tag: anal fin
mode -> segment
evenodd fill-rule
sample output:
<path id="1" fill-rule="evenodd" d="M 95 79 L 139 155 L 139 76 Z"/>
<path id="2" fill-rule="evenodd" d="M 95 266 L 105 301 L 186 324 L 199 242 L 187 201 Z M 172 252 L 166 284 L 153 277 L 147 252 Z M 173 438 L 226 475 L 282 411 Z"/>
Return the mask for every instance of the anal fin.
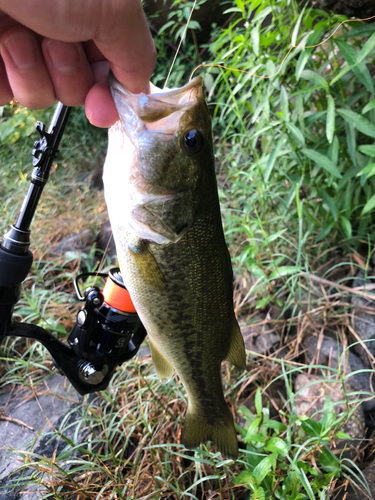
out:
<path id="1" fill-rule="evenodd" d="M 168 382 L 171 378 L 173 374 L 173 367 L 169 362 L 163 355 L 153 342 L 149 336 L 149 342 L 152 359 L 157 373 L 160 380 L 164 383 Z"/>
<path id="2" fill-rule="evenodd" d="M 231 335 L 231 341 L 228 353 L 225 360 L 229 362 L 239 369 L 243 371 L 246 367 L 246 353 L 243 339 L 238 323 L 234 318 L 234 322 Z"/>

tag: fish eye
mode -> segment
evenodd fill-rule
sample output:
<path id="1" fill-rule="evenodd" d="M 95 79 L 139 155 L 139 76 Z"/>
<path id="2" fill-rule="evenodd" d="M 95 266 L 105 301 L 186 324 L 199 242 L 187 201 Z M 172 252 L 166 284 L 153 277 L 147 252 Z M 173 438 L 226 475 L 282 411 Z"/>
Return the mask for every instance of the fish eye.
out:
<path id="1" fill-rule="evenodd" d="M 198 131 L 194 129 L 191 129 L 184 134 L 183 139 L 183 145 L 185 149 L 188 153 L 194 154 L 199 152 L 201 149 L 203 145 L 204 140 L 202 134 Z"/>

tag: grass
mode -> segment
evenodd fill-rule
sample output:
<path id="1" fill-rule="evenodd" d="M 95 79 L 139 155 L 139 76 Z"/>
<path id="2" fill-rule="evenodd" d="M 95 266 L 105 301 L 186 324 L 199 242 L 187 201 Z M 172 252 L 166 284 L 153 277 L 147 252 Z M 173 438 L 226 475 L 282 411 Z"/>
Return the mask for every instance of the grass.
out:
<path id="1" fill-rule="evenodd" d="M 253 325 L 278 334 L 281 345 L 266 353 L 248 352 L 248 371 L 239 375 L 224 363 L 223 379 L 226 398 L 239 426 L 241 454 L 236 462 L 224 459 L 207 445 L 189 453 L 179 442 L 187 399 L 177 379 L 160 385 L 149 357 L 132 360 L 118 370 L 106 390 L 74 407 L 46 439 L 61 439 L 55 456 L 49 457 L 31 451 L 14 451 L 23 461 L 26 481 L 17 476 L 14 487 L 27 489 L 32 484 L 39 486 L 44 498 L 107 499 L 113 498 L 208 499 L 333 499 L 349 480 L 369 493 L 360 468 L 372 452 L 372 440 L 350 442 L 341 428 L 361 403 L 348 385 L 353 374 L 340 367 L 306 363 L 302 341 L 307 335 L 327 335 L 343 344 L 347 356 L 354 329 L 351 296 L 372 298 L 371 291 L 350 289 L 357 272 L 364 268 L 368 284 L 372 280 L 373 228 L 373 151 L 370 144 L 375 120 L 374 90 L 369 80 L 374 65 L 374 26 L 355 23 L 344 27 L 330 40 L 316 49 L 293 49 L 278 76 L 266 79 L 216 68 L 205 69 L 203 74 L 214 123 L 214 138 L 223 222 L 235 273 L 235 310 L 243 328 Z M 89 126 L 81 109 L 74 111 L 63 140 L 59 162 L 53 169 L 32 227 L 32 249 L 36 260 L 15 312 L 15 319 L 39 324 L 65 340 L 78 311 L 71 280 L 82 267 L 92 270 L 97 264 L 95 246 L 85 254 L 72 252 L 50 259 L 50 247 L 64 236 L 86 229 L 96 234 L 106 215 L 103 193 L 92 188 L 88 174 L 103 165 L 107 133 Z M 316 44 L 329 35 L 344 18 L 313 9 L 301 9 L 293 0 L 239 0 L 227 4 L 229 21 L 224 27 L 214 27 L 206 47 L 185 42 L 172 74 L 169 86 L 183 84 L 202 58 L 266 76 L 275 73 L 292 42 Z M 4 107 L 0 125 L 1 203 L 0 229 L 4 232 L 15 220 L 29 183 L 34 121 L 48 121 L 52 111 L 34 112 L 13 105 Z M 1 383 L 43 390 L 53 372 L 46 349 L 28 340 L 7 339 L 1 349 Z M 328 400 L 315 417 L 296 415 L 294 381 L 298 373 L 321 375 L 328 386 L 342 385 L 344 402 Z M 177 1 L 170 18 L 176 22 L 171 33 L 165 26 L 155 40 L 160 54 L 153 82 L 163 84 L 173 52 L 174 36 L 185 22 L 184 5 Z M 335 446 L 344 439 L 355 455 L 336 454 Z M 368 370 L 374 371 L 374 358 L 368 354 Z M 344 410 L 339 416 L 333 410 L 343 402 Z M 109 258 L 104 263 L 104 272 L 114 264 Z"/>

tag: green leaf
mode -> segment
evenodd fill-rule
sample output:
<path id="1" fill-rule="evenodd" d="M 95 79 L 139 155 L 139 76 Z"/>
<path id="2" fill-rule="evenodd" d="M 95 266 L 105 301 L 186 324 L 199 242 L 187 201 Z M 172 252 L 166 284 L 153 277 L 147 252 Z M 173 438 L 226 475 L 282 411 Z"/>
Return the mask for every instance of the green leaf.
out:
<path id="1" fill-rule="evenodd" d="M 358 55 L 356 50 L 351 46 L 345 42 L 337 38 L 336 43 L 340 51 L 349 65 L 350 65 L 353 72 L 357 77 L 360 82 L 366 87 L 369 92 L 374 93 L 374 87 L 372 78 L 368 69 L 364 62 L 357 63 L 357 59 Z"/>
<path id="2" fill-rule="evenodd" d="M 323 168 L 332 175 L 341 179 L 341 175 L 337 168 L 329 158 L 320 153 L 316 151 L 311 149 L 303 148 L 302 153 Z"/>
<path id="3" fill-rule="evenodd" d="M 327 139 L 329 143 L 332 143 L 335 131 L 335 105 L 333 97 L 330 95 L 328 95 L 327 102 L 327 112 L 326 129 L 326 133 Z"/>
<path id="4" fill-rule="evenodd" d="M 375 33 L 373 33 L 369 39 L 367 41 L 363 47 L 359 54 L 356 62 L 358 64 L 366 58 L 374 48 L 375 46 Z"/>
<path id="5" fill-rule="evenodd" d="M 321 87 L 326 88 L 328 91 L 328 84 L 324 78 L 318 73 L 311 70 L 304 70 L 301 74 L 301 78 L 305 80 L 314 82 L 316 84 L 321 85 Z"/>
<path id="6" fill-rule="evenodd" d="M 296 80 L 299 80 L 308 60 L 312 54 L 313 48 L 305 49 L 301 53 L 297 62 L 296 69 Z M 314 32 L 309 36 L 306 42 L 306 47 L 315 45 L 319 42 L 324 33 L 325 29 L 323 26 L 320 26 L 315 28 Z"/>
<path id="7" fill-rule="evenodd" d="M 341 431 L 339 431 L 336 433 L 336 437 L 340 439 L 354 440 L 353 439 L 353 438 L 347 434 Z"/>
<path id="8" fill-rule="evenodd" d="M 279 139 L 269 157 L 266 168 L 264 176 L 264 181 L 267 183 L 269 179 L 277 158 L 278 157 L 281 146 L 284 141 L 283 137 Z"/>
<path id="9" fill-rule="evenodd" d="M 236 0 L 236 4 L 239 9 L 240 9 L 242 13 L 245 13 L 244 2 L 241 0 Z"/>
<path id="10" fill-rule="evenodd" d="M 338 218 L 338 211 L 336 207 L 334 199 L 332 199 L 324 189 L 318 189 L 318 194 L 322 197 L 324 202 L 327 206 L 335 222 L 337 222 Z"/>
<path id="11" fill-rule="evenodd" d="M 366 175 L 367 177 L 368 178 L 374 175 L 375 173 L 375 163 L 371 163 L 365 167 L 359 172 L 357 173 L 357 177 L 359 176 Z"/>
<path id="12" fill-rule="evenodd" d="M 375 145 L 363 145 L 358 147 L 358 150 L 366 155 L 371 157 L 375 157 Z"/>
<path id="13" fill-rule="evenodd" d="M 338 473 L 340 472 L 340 468 L 338 460 L 332 452 L 326 448 L 323 448 L 319 454 L 319 461 L 321 466 L 328 472 Z"/>
<path id="14" fill-rule="evenodd" d="M 259 41 L 260 43 L 259 36 L 259 29 L 258 25 L 255 25 L 251 31 L 252 48 L 256 56 L 259 56 Z"/>
<path id="15" fill-rule="evenodd" d="M 288 452 L 288 447 L 284 440 L 281 439 L 276 437 L 273 437 L 268 440 L 266 445 L 265 448 L 267 451 L 276 452 L 282 455 L 286 455 Z"/>
<path id="16" fill-rule="evenodd" d="M 267 423 L 267 427 L 271 429 L 283 431 L 285 431 L 287 428 L 283 423 L 276 420 L 269 420 Z"/>
<path id="17" fill-rule="evenodd" d="M 350 222 L 346 217 L 342 216 L 340 216 L 340 219 L 343 230 L 345 234 L 348 239 L 352 238 L 352 227 Z"/>
<path id="18" fill-rule="evenodd" d="M 295 266 L 279 266 L 281 267 L 276 267 L 274 271 L 270 274 L 270 280 L 279 278 L 285 276 L 291 275 L 300 272 L 300 268 Z"/>
<path id="19" fill-rule="evenodd" d="M 322 429 L 322 426 L 320 422 L 317 422 L 309 418 L 307 419 L 302 421 L 301 426 L 304 431 L 307 434 L 314 437 L 320 437 Z"/>
<path id="20" fill-rule="evenodd" d="M 333 404 L 332 405 L 332 400 L 328 394 L 326 394 L 324 402 L 323 411 L 323 415 L 321 419 L 321 422 L 323 429 L 330 429 L 333 425 L 336 419 L 336 416 Z M 344 219 L 340 216 L 340 220 Z M 347 221 L 349 224 L 350 225 L 349 221 Z"/>
<path id="21" fill-rule="evenodd" d="M 277 458 L 277 453 L 271 453 L 271 454 L 264 458 L 254 469 L 252 474 L 257 485 L 259 486 L 260 484 L 273 467 L 275 466 Z"/>
<path id="22" fill-rule="evenodd" d="M 253 434 L 250 436 L 246 435 L 245 442 L 248 443 L 265 443 L 265 436 L 261 434 L 255 433 L 257 434 Z"/>
<path id="23" fill-rule="evenodd" d="M 375 206 L 375 193 L 367 202 L 364 207 L 361 213 L 361 216 L 364 215 L 372 210 Z"/>
<path id="24" fill-rule="evenodd" d="M 297 127 L 296 125 L 290 122 L 286 122 L 285 124 L 287 128 L 291 134 L 296 139 L 300 146 L 304 147 L 305 145 L 305 139 L 302 133 Z"/>
<path id="25" fill-rule="evenodd" d="M 345 109 L 338 109 L 337 111 L 348 123 L 353 125 L 357 130 L 370 137 L 375 138 L 375 125 L 365 118 L 357 113 L 351 110 Z"/>
<path id="26" fill-rule="evenodd" d="M 251 497 L 251 500 L 265 500 L 265 490 L 260 486 L 254 490 L 254 491 Z"/>
<path id="27" fill-rule="evenodd" d="M 346 32 L 340 35 L 340 38 L 345 39 L 360 37 L 367 37 L 372 35 L 372 34 L 375 30 L 375 23 L 371 23 L 371 24 L 362 25 L 355 28 L 353 28 Z"/>
<path id="28" fill-rule="evenodd" d="M 356 132 L 354 126 L 348 121 L 345 122 L 345 127 L 346 141 L 349 154 L 354 166 L 357 166 L 357 158 L 356 153 L 357 149 Z"/>
<path id="29" fill-rule="evenodd" d="M 375 108 L 375 100 L 370 101 L 364 108 L 363 107 L 362 114 L 366 114 L 366 113 L 374 108 Z"/>
<path id="30" fill-rule="evenodd" d="M 239 474 L 233 478 L 233 484 L 238 485 L 254 485 L 254 479 L 252 474 L 250 471 L 246 470 L 247 471 L 243 471 Z"/>
<path id="31" fill-rule="evenodd" d="M 261 389 L 258 387 L 256 391 L 255 398 L 255 405 L 256 411 L 258 416 L 261 417 L 262 413 L 262 400 Z"/>
<path id="32" fill-rule="evenodd" d="M 307 4 L 303 7 L 303 8 L 299 15 L 299 16 L 294 26 L 292 35 L 291 40 L 291 46 L 295 46 L 297 41 L 298 33 L 303 17 L 304 12 L 306 8 Z"/>

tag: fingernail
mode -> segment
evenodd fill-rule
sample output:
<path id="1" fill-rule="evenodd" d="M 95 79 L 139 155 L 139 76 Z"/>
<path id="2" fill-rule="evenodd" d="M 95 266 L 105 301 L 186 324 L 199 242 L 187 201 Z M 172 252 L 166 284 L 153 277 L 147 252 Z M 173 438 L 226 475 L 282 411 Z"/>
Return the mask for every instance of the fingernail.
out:
<path id="1" fill-rule="evenodd" d="M 3 42 L 15 66 L 21 70 L 26 70 L 32 68 L 36 64 L 38 56 L 38 49 L 36 41 L 33 36 L 23 33 L 18 33 L 8 36 Z"/>
<path id="2" fill-rule="evenodd" d="M 80 64 L 80 58 L 81 48 L 79 44 L 73 43 L 62 42 L 54 40 L 47 40 L 45 43 L 45 47 L 49 55 L 52 64 L 55 69 L 61 73 L 69 74 L 77 70 Z"/>

